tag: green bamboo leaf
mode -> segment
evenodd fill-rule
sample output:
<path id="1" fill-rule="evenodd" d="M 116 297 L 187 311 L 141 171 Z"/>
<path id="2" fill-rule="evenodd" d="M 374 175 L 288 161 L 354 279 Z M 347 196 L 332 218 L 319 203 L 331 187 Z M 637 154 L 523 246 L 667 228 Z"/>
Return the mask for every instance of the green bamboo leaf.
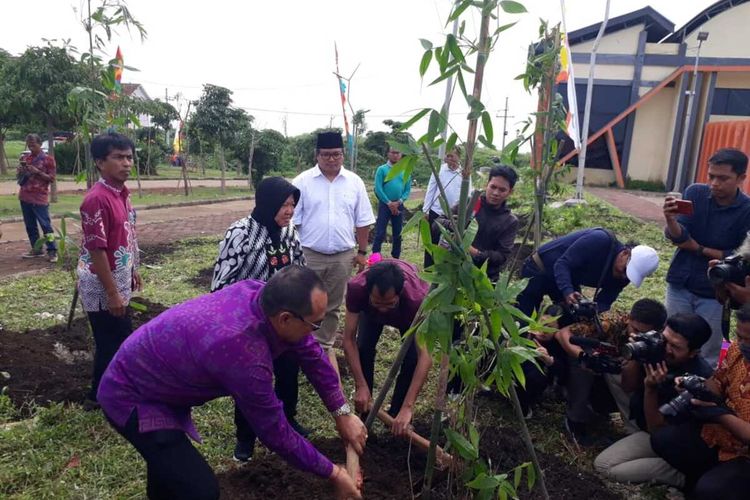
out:
<path id="1" fill-rule="evenodd" d="M 519 466 L 514 469 L 514 475 L 513 484 L 515 489 L 517 489 L 520 483 L 522 476 L 523 465 Z"/>
<path id="2" fill-rule="evenodd" d="M 464 459 L 474 459 L 478 458 L 478 450 L 472 446 L 470 442 L 465 437 L 451 429 L 445 429 L 445 433 L 450 443 Z"/>
<path id="3" fill-rule="evenodd" d="M 432 50 L 426 50 L 421 60 L 419 68 L 419 73 L 421 78 L 424 76 L 429 67 L 433 55 Z"/>
<path id="4" fill-rule="evenodd" d="M 447 21 L 446 25 L 450 22 L 454 21 L 472 4 L 472 0 L 465 0 L 460 4 L 456 6 L 456 7 L 450 15 Z"/>
<path id="5" fill-rule="evenodd" d="M 494 476 L 488 476 L 486 473 L 482 472 L 470 482 L 465 485 L 473 489 L 480 490 L 491 490 L 497 488 L 500 484 Z"/>
<path id="6" fill-rule="evenodd" d="M 435 85 L 436 84 L 448 78 L 457 73 L 460 68 L 458 67 L 460 66 L 453 66 L 453 67 L 449 69 L 436 79 L 434 81 L 430 82 L 429 86 Z"/>
<path id="7" fill-rule="evenodd" d="M 426 51 L 431 51 L 433 47 L 433 45 L 431 41 L 424 39 L 419 39 L 422 46 Z"/>
<path id="8" fill-rule="evenodd" d="M 145 305 L 131 300 L 128 305 L 134 310 L 138 312 L 144 312 L 148 311 L 148 309 Z"/>
<path id="9" fill-rule="evenodd" d="M 408 129 L 425 116 L 431 109 L 429 108 L 424 108 L 406 122 L 401 125 L 397 131 L 402 132 Z"/>
<path id="10" fill-rule="evenodd" d="M 455 37 L 450 33 L 446 38 L 446 46 L 452 56 L 454 61 L 459 64 L 465 62 L 465 58 L 463 53 L 460 48 Z"/>
<path id="11" fill-rule="evenodd" d="M 477 430 L 475 424 L 474 426 L 471 422 L 467 425 L 469 425 L 469 437 L 472 444 L 475 448 L 479 449 L 479 438 L 480 438 L 478 430 Z"/>
<path id="12" fill-rule="evenodd" d="M 497 36 L 498 35 L 504 31 L 512 27 L 516 24 L 517 24 L 517 20 L 516 22 L 509 23 L 501 26 L 496 29 L 493 35 L 493 37 Z"/>
<path id="13" fill-rule="evenodd" d="M 527 463 L 527 486 L 530 491 L 533 487 L 536 480 L 536 468 L 532 465 L 534 464 Z"/>
<path id="14" fill-rule="evenodd" d="M 452 151 L 455 147 L 456 144 L 458 140 L 458 136 L 455 132 L 450 135 L 446 144 L 446 151 Z"/>
<path id="15" fill-rule="evenodd" d="M 489 112 L 485 111 L 482 115 L 482 125 L 484 130 L 484 134 L 488 143 L 492 144 L 494 135 L 493 130 L 492 120 Z"/>
<path id="16" fill-rule="evenodd" d="M 511 0 L 500 0 L 500 6 L 506 13 L 513 14 L 519 14 L 527 12 L 526 8 L 521 3 Z"/>
<path id="17" fill-rule="evenodd" d="M 510 365 L 512 369 L 516 379 L 522 387 L 525 387 L 525 375 L 521 367 L 521 363 L 516 359 L 512 359 Z"/>
<path id="18" fill-rule="evenodd" d="M 429 122 L 428 123 L 427 136 L 431 139 L 439 135 L 441 128 L 441 122 L 440 115 L 437 111 L 433 110 L 430 114 Z"/>

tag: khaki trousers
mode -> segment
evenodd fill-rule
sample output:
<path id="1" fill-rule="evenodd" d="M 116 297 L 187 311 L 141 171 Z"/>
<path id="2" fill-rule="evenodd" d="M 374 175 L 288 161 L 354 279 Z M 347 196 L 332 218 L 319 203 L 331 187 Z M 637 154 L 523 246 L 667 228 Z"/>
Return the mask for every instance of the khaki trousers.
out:
<path id="1" fill-rule="evenodd" d="M 317 252 L 307 247 L 303 247 L 304 254 L 307 266 L 318 274 L 324 284 L 328 297 L 328 305 L 322 327 L 313 333 L 324 351 L 330 350 L 334 344 L 338 327 L 339 309 L 343 301 L 347 283 L 352 272 L 355 253 L 354 249 L 330 255 Z"/>

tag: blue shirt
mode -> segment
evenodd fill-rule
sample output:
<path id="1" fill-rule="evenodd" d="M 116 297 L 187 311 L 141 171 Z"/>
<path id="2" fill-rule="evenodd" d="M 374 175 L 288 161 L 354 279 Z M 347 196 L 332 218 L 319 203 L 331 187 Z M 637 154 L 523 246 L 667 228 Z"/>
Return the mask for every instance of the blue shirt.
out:
<path id="1" fill-rule="evenodd" d="M 603 228 L 591 228 L 574 232 L 544 244 L 539 248 L 538 253 L 545 267 L 545 274 L 553 275 L 556 284 L 563 297 L 580 290 L 581 286 L 597 287 L 603 273 L 604 275 L 597 301 L 599 311 L 607 311 L 624 287 L 630 282 L 626 279 L 618 279 L 613 276 L 612 268 L 615 256 L 625 247 L 615 239 L 614 244 L 611 236 Z M 605 273 L 605 265 L 609 268 Z"/>
<path id="2" fill-rule="evenodd" d="M 374 190 L 376 195 L 380 202 L 386 204 L 393 201 L 399 201 L 404 202 L 409 198 L 411 187 L 410 178 L 405 179 L 403 171 L 387 182 L 386 179 L 392 168 L 391 164 L 387 163 L 378 167 L 375 176 L 375 183 Z"/>
<path id="3" fill-rule="evenodd" d="M 741 245 L 750 227 L 750 198 L 739 190 L 732 205 L 720 206 L 711 196 L 710 187 L 705 184 L 693 184 L 684 191 L 684 198 L 693 202 L 693 215 L 689 216 L 684 215 L 678 216 L 677 220 L 682 228 L 682 234 L 676 238 L 669 236 L 665 230 L 666 237 L 676 244 L 683 243 L 692 237 L 700 246 L 722 250 L 725 256 L 731 255 L 735 249 Z M 716 295 L 707 277 L 708 258 L 679 248 L 674 253 L 667 275 L 667 283 L 684 288 L 698 296 L 712 298 Z"/>

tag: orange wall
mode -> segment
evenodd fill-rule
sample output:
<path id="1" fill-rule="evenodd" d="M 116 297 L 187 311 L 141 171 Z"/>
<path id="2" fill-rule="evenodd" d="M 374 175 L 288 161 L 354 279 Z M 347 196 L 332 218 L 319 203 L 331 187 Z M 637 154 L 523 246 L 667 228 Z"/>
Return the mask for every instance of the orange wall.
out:
<path id="1" fill-rule="evenodd" d="M 750 155 L 750 120 L 743 120 L 739 121 L 731 121 L 711 122 L 706 125 L 698 164 L 699 168 L 696 177 L 696 182 L 707 183 L 708 159 L 717 149 L 728 147 L 736 148 L 741 150 L 746 154 Z M 750 193 L 750 177 L 747 177 L 742 190 L 746 193 Z"/>

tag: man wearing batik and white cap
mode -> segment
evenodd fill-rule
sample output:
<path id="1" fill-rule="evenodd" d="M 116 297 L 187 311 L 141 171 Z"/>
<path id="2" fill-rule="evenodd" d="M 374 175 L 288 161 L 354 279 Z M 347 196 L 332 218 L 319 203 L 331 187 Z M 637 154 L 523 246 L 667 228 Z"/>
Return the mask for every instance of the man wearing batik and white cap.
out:
<path id="1" fill-rule="evenodd" d="M 359 176 L 343 167 L 344 157 L 343 141 L 340 132 L 324 132 L 318 134 L 316 148 L 317 165 L 299 174 L 292 182 L 300 190 L 301 196 L 295 209 L 294 222 L 298 229 L 301 244 L 308 266 L 316 272 L 324 282 L 328 296 L 328 306 L 322 326 L 313 333 L 323 349 L 327 352 L 333 366 L 337 368 L 336 358 L 333 349 L 338 323 L 338 311 L 343 301 L 346 286 L 355 265 L 362 272 L 367 262 L 369 230 L 375 219 L 365 184 Z"/>
<path id="2" fill-rule="evenodd" d="M 644 279 L 658 269 L 659 257 L 655 250 L 647 246 L 621 243 L 611 231 L 603 228 L 590 228 L 571 233 L 543 245 L 525 261 L 521 276 L 529 279 L 527 286 L 517 297 L 518 308 L 528 315 L 539 308 L 545 294 L 556 303 L 563 302 L 570 306 L 579 303 L 582 298 L 581 287 L 589 287 L 597 290 L 592 298 L 597 304 L 599 312 L 608 310 L 626 285 L 631 284 L 639 288 Z M 575 319 L 564 316 L 560 319 L 560 327 L 568 325 Z"/>

